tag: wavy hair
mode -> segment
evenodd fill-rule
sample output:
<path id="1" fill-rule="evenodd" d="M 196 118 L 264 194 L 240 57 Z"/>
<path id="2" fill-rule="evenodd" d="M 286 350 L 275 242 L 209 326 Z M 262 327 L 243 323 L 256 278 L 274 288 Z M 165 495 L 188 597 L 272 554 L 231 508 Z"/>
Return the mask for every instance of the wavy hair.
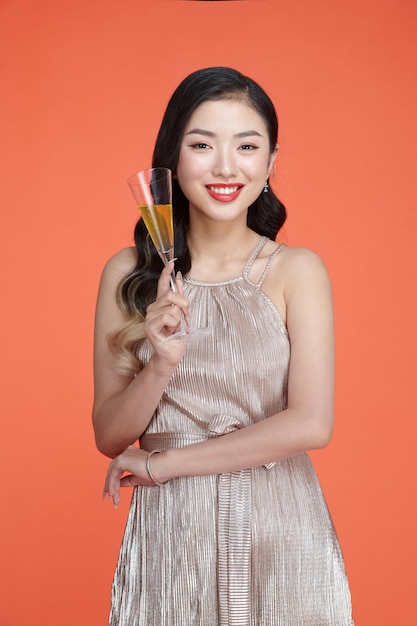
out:
<path id="1" fill-rule="evenodd" d="M 278 136 L 278 118 L 272 101 L 262 88 L 250 78 L 233 69 L 225 67 L 212 67 L 193 72 L 183 80 L 174 92 L 167 106 L 156 140 L 151 167 L 164 167 L 176 171 L 183 135 L 190 116 L 199 105 L 207 101 L 220 100 L 235 100 L 244 101 L 260 115 L 267 126 L 271 155 L 276 148 Z M 144 336 L 143 323 L 147 306 L 155 300 L 158 280 L 163 267 L 162 261 L 152 244 L 143 220 L 139 218 L 134 231 L 134 237 L 137 254 L 137 265 L 120 281 L 117 291 L 117 301 L 126 318 L 126 323 L 108 339 L 111 347 L 118 355 L 120 371 L 130 374 L 139 371 L 139 362 L 136 356 L 138 347 Z M 286 219 L 286 209 L 269 186 L 268 194 L 263 192 L 248 209 L 247 226 L 259 234 L 274 240 Z M 191 267 L 191 258 L 187 243 L 187 234 L 189 222 L 189 204 L 177 181 L 174 177 L 172 190 L 175 240 L 176 269 L 186 275 Z"/>

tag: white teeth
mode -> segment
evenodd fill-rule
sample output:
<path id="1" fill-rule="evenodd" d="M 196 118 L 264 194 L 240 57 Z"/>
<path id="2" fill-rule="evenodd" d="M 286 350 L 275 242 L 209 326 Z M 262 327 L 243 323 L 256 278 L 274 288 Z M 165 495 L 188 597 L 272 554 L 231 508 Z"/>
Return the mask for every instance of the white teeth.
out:
<path id="1" fill-rule="evenodd" d="M 220 188 L 212 186 L 208 186 L 210 190 L 217 194 L 224 195 L 229 195 L 235 193 L 239 188 L 238 186 L 224 187 L 220 187 Z"/>

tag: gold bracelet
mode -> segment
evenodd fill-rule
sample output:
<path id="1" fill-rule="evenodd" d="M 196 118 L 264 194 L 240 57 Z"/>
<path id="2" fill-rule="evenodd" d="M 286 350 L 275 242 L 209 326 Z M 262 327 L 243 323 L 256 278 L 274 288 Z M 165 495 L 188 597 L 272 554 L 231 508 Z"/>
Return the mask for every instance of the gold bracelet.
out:
<path id="1" fill-rule="evenodd" d="M 150 478 L 154 483 L 155 485 L 162 486 L 166 485 L 168 482 L 168 480 L 162 483 L 157 481 L 154 477 L 151 471 L 150 466 L 150 460 L 153 454 L 157 453 L 161 453 L 161 450 L 154 450 L 150 452 L 146 458 L 146 469 L 148 474 Z"/>

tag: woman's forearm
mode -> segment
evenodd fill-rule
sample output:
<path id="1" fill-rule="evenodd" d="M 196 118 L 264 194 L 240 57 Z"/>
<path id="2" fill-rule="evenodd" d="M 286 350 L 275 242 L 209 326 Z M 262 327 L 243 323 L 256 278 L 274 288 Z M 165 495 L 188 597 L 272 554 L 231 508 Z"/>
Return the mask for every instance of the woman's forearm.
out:
<path id="1" fill-rule="evenodd" d="M 161 366 L 157 358 L 152 357 L 147 365 L 124 389 L 112 396 L 93 412 L 93 422 L 97 447 L 104 455 L 114 458 L 139 438 L 148 425 L 169 382 L 173 372 L 172 368 Z"/>
<path id="2" fill-rule="evenodd" d="M 325 447 L 330 440 L 333 423 L 333 413 L 331 409 L 327 414 L 316 415 L 304 413 L 297 409 L 290 408 L 250 426 L 219 437 L 178 449 L 171 449 L 152 458 L 153 472 L 160 482 L 179 476 L 191 476 L 226 473 L 263 465 L 310 450 Z"/>

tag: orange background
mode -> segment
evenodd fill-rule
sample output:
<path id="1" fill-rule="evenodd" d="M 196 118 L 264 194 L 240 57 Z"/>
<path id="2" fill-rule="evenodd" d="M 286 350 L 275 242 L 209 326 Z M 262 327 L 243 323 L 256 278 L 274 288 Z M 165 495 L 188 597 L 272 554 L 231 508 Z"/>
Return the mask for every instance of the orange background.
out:
<path id="1" fill-rule="evenodd" d="M 270 0 L 219 2 L 155 0 L 2 0 L 0 6 L 2 93 L 0 101 L 1 145 L 1 386 L 1 581 L 0 626 L 100 626 L 106 624 L 111 580 L 130 499 L 127 491 L 118 513 L 100 499 L 107 461 L 95 450 L 91 425 L 93 316 L 99 275 L 109 255 L 131 243 L 136 211 L 124 179 L 135 170 L 149 166 L 154 139 L 166 102 L 178 82 L 190 71 L 209 65 L 231 65 L 254 77 L 272 96 L 281 118 L 280 150 L 275 185 L 290 214 L 283 236 L 289 245 L 311 247 L 324 258 L 333 279 L 337 323 L 338 373 L 335 434 L 330 447 L 313 455 L 343 547 L 352 593 L 357 626 L 410 626 L 417 624 L 416 565 L 416 400 L 415 361 L 416 355 L 416 149 L 417 3 L 413 0 Z"/>

